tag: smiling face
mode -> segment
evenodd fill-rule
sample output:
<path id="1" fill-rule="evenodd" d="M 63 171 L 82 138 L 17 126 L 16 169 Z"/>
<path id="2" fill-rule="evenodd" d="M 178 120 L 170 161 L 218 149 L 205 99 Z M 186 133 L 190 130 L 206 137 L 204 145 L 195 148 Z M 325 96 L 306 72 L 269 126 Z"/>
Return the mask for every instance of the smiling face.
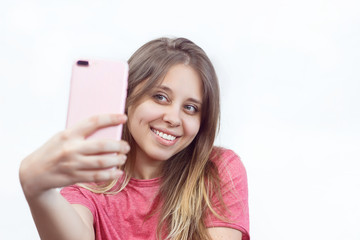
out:
<path id="1" fill-rule="evenodd" d="M 197 72 L 190 66 L 183 64 L 178 64 L 171 67 L 165 76 L 161 84 L 150 90 L 147 95 L 143 96 L 136 105 L 128 107 L 128 127 L 130 132 L 136 143 L 136 165 L 140 164 L 149 164 L 155 166 L 159 166 L 163 161 L 168 159 L 188 146 L 196 136 L 200 127 L 201 116 L 202 88 L 202 82 Z"/>

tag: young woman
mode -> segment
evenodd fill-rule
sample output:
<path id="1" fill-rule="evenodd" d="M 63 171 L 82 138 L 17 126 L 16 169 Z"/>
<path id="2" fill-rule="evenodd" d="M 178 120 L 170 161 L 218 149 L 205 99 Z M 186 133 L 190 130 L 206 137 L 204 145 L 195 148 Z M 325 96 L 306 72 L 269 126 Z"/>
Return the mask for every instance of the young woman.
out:
<path id="1" fill-rule="evenodd" d="M 249 239 L 249 227 L 247 181 L 245 169 L 238 156 L 229 150 L 213 146 L 219 121 L 219 88 L 214 68 L 203 50 L 192 42 L 183 38 L 172 39 L 162 38 L 149 42 L 136 51 L 129 60 L 128 96 L 126 110 L 127 116 L 110 114 L 95 116 L 57 134 L 41 147 L 24 159 L 20 167 L 20 181 L 41 238 L 54 240 L 81 239 L 161 239 L 182 240 L 193 239 L 234 240 Z M 104 140 L 90 140 L 85 138 L 98 129 L 124 123 L 123 141 Z M 64 186 L 60 193 L 55 189 Z M 117 153 L 105 155 L 101 153 Z"/>

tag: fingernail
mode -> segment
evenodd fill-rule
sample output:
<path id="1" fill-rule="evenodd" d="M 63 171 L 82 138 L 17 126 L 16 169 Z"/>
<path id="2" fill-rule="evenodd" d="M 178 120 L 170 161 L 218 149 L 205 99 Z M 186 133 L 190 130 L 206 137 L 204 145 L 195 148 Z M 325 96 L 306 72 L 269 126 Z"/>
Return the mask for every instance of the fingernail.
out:
<path id="1" fill-rule="evenodd" d="M 125 155 L 123 155 L 121 156 L 120 165 L 122 165 L 126 162 L 127 156 Z"/>
<path id="2" fill-rule="evenodd" d="M 127 120 L 127 116 L 122 114 L 119 114 L 118 116 L 118 120 L 121 121 L 126 121 Z"/>
<path id="3" fill-rule="evenodd" d="M 123 171 L 119 169 L 114 167 L 115 168 L 110 169 L 114 172 L 113 173 L 114 178 L 117 178 L 124 174 L 124 172 Z"/>
<path id="4" fill-rule="evenodd" d="M 124 147 L 124 149 L 126 152 L 130 151 L 130 147 L 131 146 L 127 145 Z"/>

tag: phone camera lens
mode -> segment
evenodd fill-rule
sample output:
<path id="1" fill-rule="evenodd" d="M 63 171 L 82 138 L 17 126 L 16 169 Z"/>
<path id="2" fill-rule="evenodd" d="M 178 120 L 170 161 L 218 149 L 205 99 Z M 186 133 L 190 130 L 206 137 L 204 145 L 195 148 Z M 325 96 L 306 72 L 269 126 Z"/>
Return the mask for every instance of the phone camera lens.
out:
<path id="1" fill-rule="evenodd" d="M 89 64 L 89 62 L 85 60 L 79 60 L 78 62 L 77 60 L 77 65 L 82 66 L 88 66 Z"/>

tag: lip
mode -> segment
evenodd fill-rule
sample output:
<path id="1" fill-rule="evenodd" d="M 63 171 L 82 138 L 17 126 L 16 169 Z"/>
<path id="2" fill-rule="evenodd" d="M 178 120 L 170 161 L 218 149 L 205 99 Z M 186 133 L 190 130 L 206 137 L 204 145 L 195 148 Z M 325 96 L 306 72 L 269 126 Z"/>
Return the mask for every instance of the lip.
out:
<path id="1" fill-rule="evenodd" d="M 158 143 L 162 144 L 160 145 L 170 146 L 174 145 L 179 139 L 180 136 L 177 135 L 172 133 L 171 131 L 164 131 L 158 128 L 150 127 L 150 129 L 151 131 Z M 164 133 L 169 135 L 169 134 L 175 137 L 177 137 L 173 140 L 167 140 L 163 138 L 156 134 L 153 130 L 156 130 Z"/>
<path id="2" fill-rule="evenodd" d="M 153 129 L 158 131 L 161 132 L 162 132 L 168 135 L 171 135 L 177 138 L 181 136 L 179 135 L 174 132 L 166 130 L 165 129 L 152 127 L 150 125 L 151 130 L 153 130 Z"/>

